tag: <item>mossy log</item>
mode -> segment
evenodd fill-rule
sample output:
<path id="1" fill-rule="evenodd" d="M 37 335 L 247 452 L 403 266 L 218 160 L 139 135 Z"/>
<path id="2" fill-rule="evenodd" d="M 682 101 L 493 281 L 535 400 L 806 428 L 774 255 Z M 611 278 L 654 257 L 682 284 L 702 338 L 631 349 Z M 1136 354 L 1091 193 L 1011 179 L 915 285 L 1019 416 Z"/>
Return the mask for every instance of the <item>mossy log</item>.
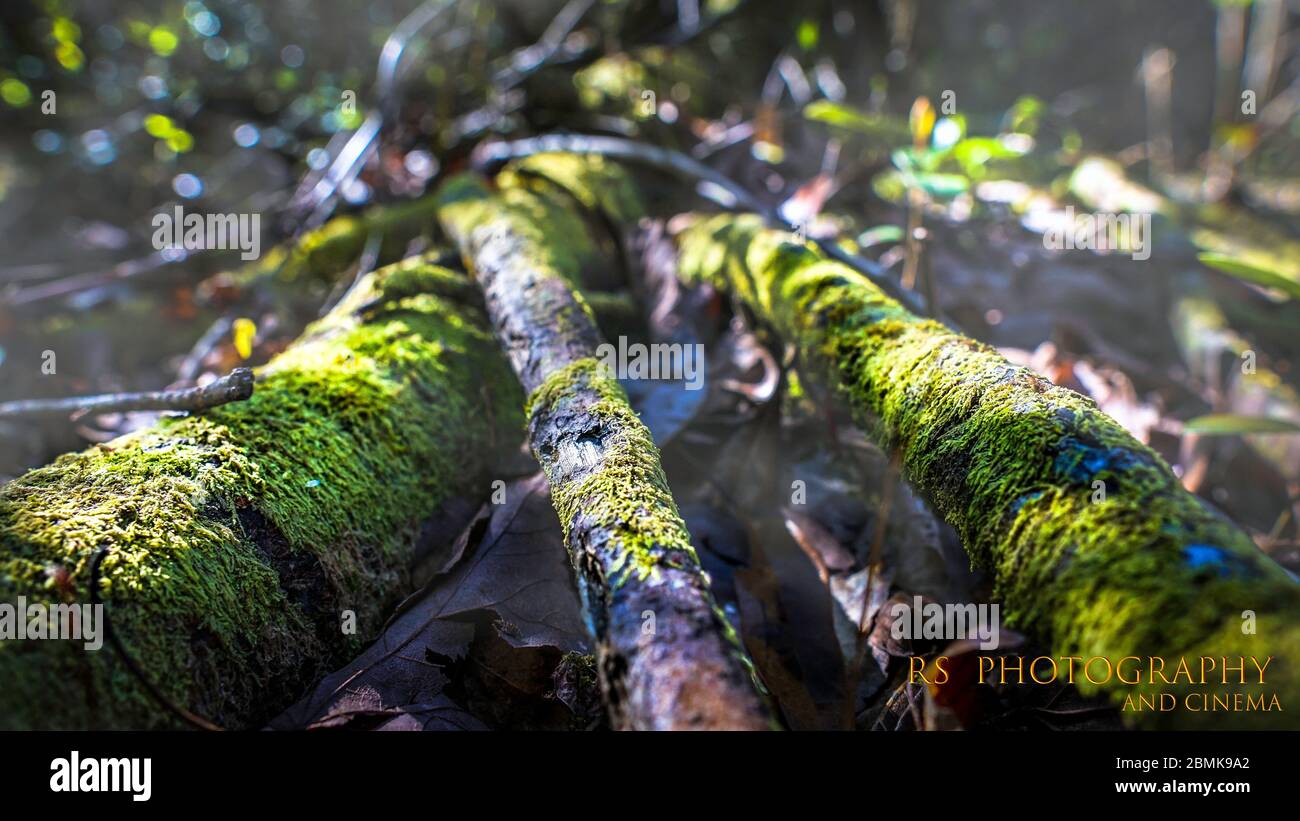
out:
<path id="1" fill-rule="evenodd" d="M 459 245 L 486 297 L 487 313 L 529 398 L 526 413 L 531 447 L 546 472 L 591 630 L 597 641 L 600 677 L 615 727 L 626 729 L 764 729 L 773 724 L 739 640 L 715 602 L 668 487 L 654 442 L 614 377 L 595 356 L 601 342 L 593 313 L 575 287 L 586 265 L 601 263 L 592 239 L 568 196 L 517 185 L 494 194 L 474 176 L 451 179 L 441 191 L 440 221 Z"/>
<path id="2" fill-rule="evenodd" d="M 1297 727 L 1300 714 L 1300 586 L 1225 517 L 1188 492 L 1165 463 L 1087 399 L 1008 362 L 993 349 L 908 312 L 852 269 L 822 257 L 788 234 L 764 229 L 756 216 L 700 219 L 679 235 L 680 276 L 689 283 L 708 282 L 735 295 L 799 350 L 804 362 L 834 384 L 883 446 L 899 451 L 909 477 L 960 536 L 974 562 L 992 572 L 1007 621 L 1045 643 L 1057 657 L 1107 657 L 1113 665 L 1126 657 L 1164 657 L 1165 673 L 1128 686 L 1113 676 L 1101 685 L 1075 674 L 1074 680 L 1084 692 L 1102 691 L 1125 706 L 1124 717 L 1145 725 Z M 1219 664 L 1204 687 L 1173 672 L 1184 657 L 1199 680 L 1201 656 Z M 1173 711 L 1137 711 L 1138 698 L 1165 693 L 1182 702 Z M 1242 697 L 1235 711 L 1195 711 L 1201 696 Z M 1246 683 L 1221 683 L 1224 657 L 1234 666 L 1244 656 Z M 1245 698 L 1271 707 L 1269 712 L 1246 710 Z M 1262 687 L 1251 656 L 1266 668 Z M 1103 678 L 1099 661 L 1093 677 Z"/>
<path id="3" fill-rule="evenodd" d="M 522 396 L 480 309 L 453 300 L 469 284 L 464 276 L 416 258 L 367 275 L 338 306 L 259 372 L 252 398 L 184 418 L 166 418 L 154 426 L 33 470 L 0 489 L 0 602 L 90 602 L 89 565 L 102 553 L 99 590 L 114 632 L 167 700 L 228 728 L 259 726 L 321 676 L 350 658 L 380 629 L 387 610 L 408 590 L 412 563 L 444 501 L 487 494 L 487 468 L 495 451 L 520 441 Z M 76 641 L 0 641 L 0 728 L 150 728 L 178 724 L 108 645 L 91 653 Z"/>
<path id="4" fill-rule="evenodd" d="M 416 199 L 371 207 L 362 213 L 336 216 L 325 223 L 269 250 L 258 259 L 230 273 L 239 285 L 269 280 L 282 285 L 299 285 L 303 280 L 333 281 L 339 273 L 357 261 L 371 235 L 382 236 L 381 259 L 399 258 L 407 243 L 431 227 L 436 203 L 432 195 Z"/>

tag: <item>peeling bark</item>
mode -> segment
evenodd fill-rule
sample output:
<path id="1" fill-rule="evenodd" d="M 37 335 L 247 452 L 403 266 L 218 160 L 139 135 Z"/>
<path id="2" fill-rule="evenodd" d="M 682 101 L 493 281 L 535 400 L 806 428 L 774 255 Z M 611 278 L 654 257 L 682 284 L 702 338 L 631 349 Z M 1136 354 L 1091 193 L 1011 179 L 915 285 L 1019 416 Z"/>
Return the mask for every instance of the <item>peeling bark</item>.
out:
<path id="1" fill-rule="evenodd" d="M 488 315 L 529 398 L 526 412 L 531 446 L 548 477 L 590 627 L 597 640 L 600 678 L 616 727 L 626 729 L 763 729 L 773 725 L 765 702 L 756 689 L 751 666 L 735 634 L 715 602 L 669 490 L 650 434 L 631 408 L 621 387 L 595 357 L 600 339 L 591 310 L 575 287 L 587 266 L 607 264 L 571 202 L 531 185 L 493 193 L 474 177 L 452 179 L 441 191 L 440 221 L 460 247 L 486 297 Z"/>
<path id="2" fill-rule="evenodd" d="M 421 546 L 421 525 L 461 495 L 486 493 L 489 460 L 520 431 L 522 396 L 492 337 L 482 310 L 447 297 L 465 289 L 466 277 L 415 258 L 368 275 L 337 307 L 258 373 L 258 385 L 250 399 L 158 424 L 32 471 L 0 489 L 0 602 L 90 602 L 89 566 L 104 549 L 99 590 L 114 631 L 168 700 L 226 727 L 256 727 L 298 697 L 312 682 L 352 657 L 379 630 L 386 612 L 409 588 L 412 560 Z M 175 726 L 175 722 L 108 646 L 90 653 L 77 641 L 0 641 L 0 728 L 139 728 Z M 355 613 L 355 633 L 344 632 L 344 610 Z"/>
<path id="3" fill-rule="evenodd" d="M 1185 489 L 1166 464 L 1085 398 L 1006 361 L 995 350 L 910 313 L 852 269 L 824 258 L 786 233 L 766 230 L 755 216 L 701 219 L 679 236 L 680 276 L 689 283 L 708 282 L 733 294 L 799 349 L 801 357 L 835 386 L 883 446 L 900 451 L 910 479 L 960 535 L 974 562 L 992 571 L 1007 620 L 1045 643 L 1058 657 L 1164 657 L 1171 670 L 1183 656 L 1195 669 L 1201 657 L 1244 659 L 1250 681 L 1252 655 L 1268 665 L 1264 684 L 1190 685 L 1176 676 L 1126 687 L 1113 678 L 1101 685 L 1074 677 L 1083 692 L 1103 691 L 1116 701 L 1152 694 L 1278 697 L 1283 711 L 1124 712 L 1131 722 L 1161 726 L 1296 726 L 1300 700 L 1300 587 L 1235 525 Z M 1257 618 L 1254 634 L 1242 629 L 1246 610 Z"/>

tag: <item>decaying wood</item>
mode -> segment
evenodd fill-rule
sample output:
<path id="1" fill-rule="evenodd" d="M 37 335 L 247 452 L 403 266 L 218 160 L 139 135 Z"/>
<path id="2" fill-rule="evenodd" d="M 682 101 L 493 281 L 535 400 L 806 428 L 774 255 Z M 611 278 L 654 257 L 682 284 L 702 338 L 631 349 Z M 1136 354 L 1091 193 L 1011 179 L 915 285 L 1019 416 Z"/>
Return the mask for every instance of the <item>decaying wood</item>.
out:
<path id="1" fill-rule="evenodd" d="M 144 683 L 108 644 L 96 651 L 67 640 L 0 640 L 0 728 L 140 728 L 176 726 L 176 718 L 148 692 L 155 684 L 166 700 L 227 728 L 259 726 L 325 674 L 358 653 L 410 585 L 411 564 L 440 532 L 451 538 L 459 525 L 441 521 L 462 497 L 488 494 L 488 464 L 520 431 L 522 396 L 480 309 L 447 296 L 465 289 L 466 277 L 417 258 L 371 273 L 334 309 L 259 373 L 257 390 L 249 399 L 160 423 L 30 472 L 0 488 L 0 602 L 91 604 L 90 563 L 100 556 L 98 592 L 118 640 L 150 680 Z"/>
<path id="2" fill-rule="evenodd" d="M 627 729 L 760 729 L 772 726 L 768 708 L 756 688 L 748 658 L 714 600 L 668 488 L 654 443 L 615 379 L 595 357 L 601 341 L 591 311 L 574 288 L 592 244 L 584 225 L 572 226 L 573 201 L 517 186 L 495 194 L 473 176 L 450 180 L 441 191 L 440 220 L 459 245 L 486 297 L 488 315 L 529 398 L 527 414 L 531 447 L 547 475 L 592 631 L 597 640 L 600 675 L 615 727 Z"/>

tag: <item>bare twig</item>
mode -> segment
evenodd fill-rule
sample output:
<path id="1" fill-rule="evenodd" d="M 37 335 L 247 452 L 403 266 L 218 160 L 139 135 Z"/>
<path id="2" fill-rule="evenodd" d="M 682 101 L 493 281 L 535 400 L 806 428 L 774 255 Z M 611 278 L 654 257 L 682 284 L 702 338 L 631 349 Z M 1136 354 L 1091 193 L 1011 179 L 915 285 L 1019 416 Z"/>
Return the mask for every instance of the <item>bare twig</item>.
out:
<path id="1" fill-rule="evenodd" d="M 1282 0 L 1259 0 L 1253 6 L 1243 79 L 1244 87 L 1253 91 L 1260 102 L 1269 99 L 1278 67 L 1279 42 L 1283 39 L 1287 14 L 1286 3 Z"/>
<path id="2" fill-rule="evenodd" d="M 71 413 L 79 411 L 98 413 L 156 410 L 167 410 L 197 412 L 231 402 L 246 400 L 253 394 L 254 378 L 249 368 L 236 368 L 229 374 L 205 386 L 175 390 L 109 394 L 70 398 L 22 400 L 0 403 L 0 418 L 20 416 Z"/>
<path id="3" fill-rule="evenodd" d="M 1166 179 L 1174 173 L 1172 125 L 1172 71 L 1175 63 L 1173 54 L 1168 48 L 1159 47 L 1148 50 L 1142 62 L 1140 71 L 1143 85 L 1146 108 L 1148 145 L 1147 156 L 1151 167 L 1153 179 Z"/>
<path id="4" fill-rule="evenodd" d="M 594 4 L 594 0 L 570 0 L 553 19 L 537 42 L 514 52 L 510 55 L 507 66 L 496 73 L 493 81 L 498 93 L 514 88 L 538 70 L 548 64 L 561 48 L 565 39 L 581 21 Z"/>
<path id="5" fill-rule="evenodd" d="M 310 173 L 299 185 L 286 209 L 292 221 L 300 223 L 300 230 L 307 230 L 323 224 L 333 210 L 338 194 L 354 180 L 378 147 L 381 130 L 396 119 L 400 106 L 397 91 L 401 66 L 408 47 L 417 35 L 455 4 L 456 0 L 428 0 L 400 22 L 384 43 L 377 69 L 376 92 L 379 99 L 379 110 L 370 113 L 359 128 L 346 137 L 340 131 L 327 148 L 334 160 L 324 170 Z"/>
<path id="6" fill-rule="evenodd" d="M 375 270 L 379 257 L 383 240 L 383 231 L 376 231 L 368 234 L 356 272 L 351 281 L 345 285 L 341 282 L 336 287 L 320 311 L 320 315 L 325 315 L 345 299 L 360 286 L 366 275 Z"/>
<path id="7" fill-rule="evenodd" d="M 686 154 L 673 150 L 622 138 L 588 135 L 564 135 L 552 134 L 506 142 L 491 142 L 480 145 L 473 153 L 472 160 L 477 169 L 488 170 L 510 160 L 540 153 L 563 152 L 608 156 L 665 170 L 680 176 L 711 184 L 727 194 L 731 202 L 721 204 L 732 209 L 753 211 L 781 230 L 797 232 L 798 227 L 781 216 L 775 208 L 761 201 L 738 183 Z M 877 287 L 915 313 L 925 313 L 917 297 L 912 293 L 902 290 L 886 276 L 878 264 L 848 252 L 834 242 L 820 238 L 810 238 L 826 255 L 859 271 Z"/>
<path id="8" fill-rule="evenodd" d="M 199 374 L 203 361 L 232 327 L 233 319 L 229 316 L 224 316 L 217 319 L 203 334 L 196 342 L 177 368 L 177 377 L 179 382 L 186 384 L 193 383 Z"/>
<path id="9" fill-rule="evenodd" d="M 59 278 L 21 289 L 0 300 L 4 305 L 21 306 L 66 296 L 89 288 L 109 285 L 119 281 L 150 272 L 180 259 L 157 251 L 142 258 L 125 261 L 105 270 L 82 273 Z"/>

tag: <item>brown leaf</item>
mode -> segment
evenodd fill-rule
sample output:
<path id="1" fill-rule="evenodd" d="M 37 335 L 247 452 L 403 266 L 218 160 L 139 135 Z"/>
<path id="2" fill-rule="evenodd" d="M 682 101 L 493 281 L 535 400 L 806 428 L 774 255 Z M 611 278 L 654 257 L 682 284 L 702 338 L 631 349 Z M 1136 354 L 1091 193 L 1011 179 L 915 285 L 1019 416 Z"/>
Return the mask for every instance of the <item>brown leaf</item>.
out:
<path id="1" fill-rule="evenodd" d="M 378 639 L 350 664 L 322 680 L 309 695 L 270 723 L 274 729 L 345 727 L 364 729 L 484 728 L 483 722 L 452 694 L 481 697 L 484 688 L 461 682 L 465 668 L 483 668 L 507 690 L 541 697 L 563 652 L 587 653 L 588 641 L 545 478 L 539 474 L 506 485 L 506 504 L 484 507 L 465 529 L 449 561 L 460 561 L 402 604 Z"/>

